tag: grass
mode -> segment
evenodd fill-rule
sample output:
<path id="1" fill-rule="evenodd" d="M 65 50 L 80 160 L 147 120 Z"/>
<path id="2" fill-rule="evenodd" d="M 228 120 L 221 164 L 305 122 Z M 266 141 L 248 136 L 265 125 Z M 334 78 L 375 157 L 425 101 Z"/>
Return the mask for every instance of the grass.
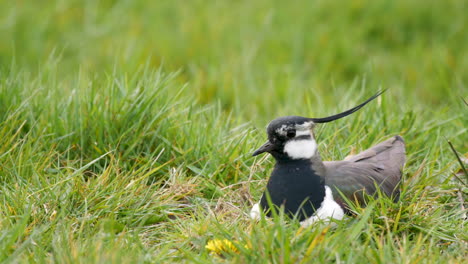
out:
<path id="1" fill-rule="evenodd" d="M 382 263 L 461 263 L 467 258 L 466 197 L 466 179 L 459 162 L 468 156 L 468 109 L 466 105 L 468 75 L 467 20 L 464 1 L 255 1 L 110 1 L 5 1 L 0 3 L 0 218 L 0 261 L 8 263 L 26 262 L 37 263 L 167 263 L 178 262 L 201 263 L 307 263 L 311 262 Z M 259 199 L 273 164 L 271 156 L 251 157 L 251 152 L 266 140 L 264 128 L 269 120 L 282 115 L 325 116 L 352 107 L 380 88 L 389 88 L 382 97 L 348 118 L 318 127 L 319 149 L 324 160 L 342 159 L 354 149 L 359 151 L 398 133 L 406 139 L 408 158 L 404 173 L 401 201 L 395 204 L 387 199 L 372 200 L 368 208 L 354 208 L 358 215 L 339 222 L 335 228 L 322 227 L 300 228 L 297 222 L 287 220 L 281 215 L 255 223 L 249 220 L 248 213 L 253 202 Z M 236 249 L 218 257 L 204 248 L 211 239 L 230 240 Z M 448 139 L 459 156 L 451 150 Z"/>

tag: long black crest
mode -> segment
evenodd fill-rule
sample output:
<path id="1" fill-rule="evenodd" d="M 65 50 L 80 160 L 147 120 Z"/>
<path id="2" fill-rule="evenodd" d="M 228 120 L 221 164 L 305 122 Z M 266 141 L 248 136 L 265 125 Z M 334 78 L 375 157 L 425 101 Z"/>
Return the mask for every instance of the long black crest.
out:
<path id="1" fill-rule="evenodd" d="M 324 123 L 336 120 L 342 118 L 351 114 L 357 111 L 365 105 L 379 96 L 387 90 L 385 89 L 383 90 L 378 92 L 374 95 L 361 104 L 341 113 L 326 117 L 322 118 L 309 118 L 315 123 Z"/>

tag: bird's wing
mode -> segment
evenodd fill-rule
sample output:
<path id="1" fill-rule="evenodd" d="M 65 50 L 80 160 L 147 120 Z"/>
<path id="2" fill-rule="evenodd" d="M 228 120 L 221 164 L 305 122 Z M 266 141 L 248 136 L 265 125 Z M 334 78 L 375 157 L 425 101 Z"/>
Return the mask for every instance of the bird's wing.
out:
<path id="1" fill-rule="evenodd" d="M 376 186 L 380 187 L 381 192 L 397 200 L 399 197 L 398 185 L 401 179 L 402 171 L 405 161 L 405 145 L 403 139 L 399 136 L 395 136 L 343 161 L 324 161 L 326 169 L 325 183 L 332 188 L 337 201 L 344 204 L 339 193 L 343 193 L 348 199 L 363 202 L 363 191 L 371 195 L 376 192 Z"/>

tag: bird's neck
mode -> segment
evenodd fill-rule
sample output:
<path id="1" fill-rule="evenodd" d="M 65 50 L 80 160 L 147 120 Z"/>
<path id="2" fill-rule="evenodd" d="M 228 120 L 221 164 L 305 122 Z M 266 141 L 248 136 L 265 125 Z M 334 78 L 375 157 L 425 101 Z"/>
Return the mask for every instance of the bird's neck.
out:
<path id="1" fill-rule="evenodd" d="M 324 176 L 326 172 L 325 170 L 326 168 L 321 158 L 320 154 L 317 150 L 312 157 L 307 159 L 291 159 L 291 158 L 287 156 L 279 157 L 280 158 L 275 157 L 276 163 L 275 167 L 278 166 L 308 166 L 312 167 L 313 171 L 318 175 Z"/>

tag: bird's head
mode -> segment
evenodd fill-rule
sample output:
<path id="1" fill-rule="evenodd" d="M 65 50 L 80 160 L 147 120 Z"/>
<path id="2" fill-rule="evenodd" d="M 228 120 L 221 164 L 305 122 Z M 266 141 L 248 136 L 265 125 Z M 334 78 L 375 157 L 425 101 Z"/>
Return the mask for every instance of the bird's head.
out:
<path id="1" fill-rule="evenodd" d="M 254 156 L 267 152 L 273 155 L 277 160 L 292 159 L 309 159 L 315 154 L 317 145 L 312 130 L 315 123 L 309 118 L 297 116 L 284 116 L 271 121 L 267 128 L 268 140 L 266 143 L 253 153 Z"/>
<path id="2" fill-rule="evenodd" d="M 374 99 L 385 91 L 381 91 L 376 94 L 357 106 L 341 113 L 327 117 L 321 118 L 311 118 L 296 116 L 287 116 L 278 118 L 270 122 L 267 127 L 268 141 L 253 153 L 253 157 L 265 152 L 272 154 L 276 160 L 290 160 L 311 159 L 317 152 L 317 144 L 313 132 L 314 125 L 318 123 L 324 123 L 336 120 L 344 117 L 353 113 L 361 108 L 366 104 Z"/>

